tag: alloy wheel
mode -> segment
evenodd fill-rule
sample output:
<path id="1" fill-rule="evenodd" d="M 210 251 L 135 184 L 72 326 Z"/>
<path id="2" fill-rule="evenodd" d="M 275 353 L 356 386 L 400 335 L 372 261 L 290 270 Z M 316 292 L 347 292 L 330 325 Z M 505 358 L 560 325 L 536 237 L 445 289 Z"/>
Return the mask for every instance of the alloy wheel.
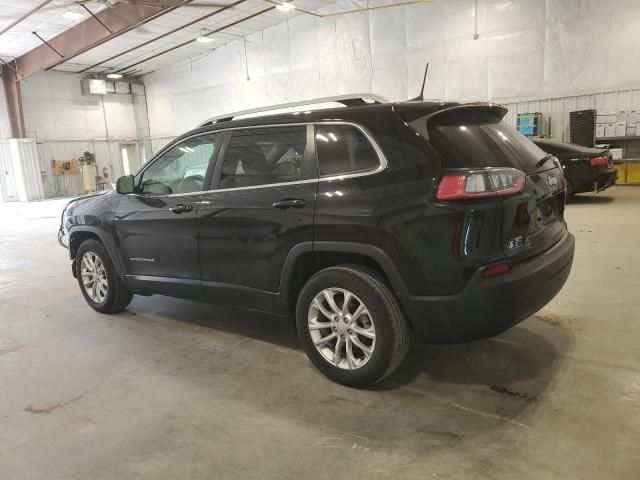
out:
<path id="1" fill-rule="evenodd" d="M 308 327 L 311 339 L 319 353 L 331 364 L 342 369 L 352 370 L 364 366 L 371 358 L 375 349 L 376 335 L 373 320 L 364 302 L 350 291 L 340 288 L 327 288 L 318 293 L 311 303 L 308 314 Z"/>
<path id="2" fill-rule="evenodd" d="M 85 291 L 91 300 L 97 303 L 103 303 L 107 297 L 108 291 L 108 282 L 107 273 L 103 261 L 95 252 L 88 251 L 82 256 L 81 263 L 81 274 L 82 284 Z"/>

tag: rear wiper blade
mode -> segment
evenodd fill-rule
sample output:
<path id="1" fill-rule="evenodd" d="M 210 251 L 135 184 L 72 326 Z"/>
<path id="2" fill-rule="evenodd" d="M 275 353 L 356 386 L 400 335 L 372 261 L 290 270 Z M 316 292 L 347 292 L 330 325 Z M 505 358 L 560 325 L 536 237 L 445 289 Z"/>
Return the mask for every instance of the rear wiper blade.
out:
<path id="1" fill-rule="evenodd" d="M 541 166 L 553 157 L 553 155 L 551 154 L 547 154 L 547 155 L 538 161 L 535 166 L 537 168 L 541 167 Z"/>

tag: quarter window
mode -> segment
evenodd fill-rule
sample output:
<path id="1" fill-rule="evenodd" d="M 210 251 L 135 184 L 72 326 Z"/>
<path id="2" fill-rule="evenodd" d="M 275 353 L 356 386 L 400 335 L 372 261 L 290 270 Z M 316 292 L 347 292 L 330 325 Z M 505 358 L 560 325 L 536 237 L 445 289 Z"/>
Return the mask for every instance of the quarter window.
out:
<path id="1" fill-rule="evenodd" d="M 239 130 L 234 130 L 225 153 L 219 188 L 226 189 L 296 181 L 302 179 L 306 144 L 306 126 L 292 126 L 290 127 L 274 127 Z"/>
<path id="2" fill-rule="evenodd" d="M 178 144 L 166 152 L 157 159 L 143 172 L 139 187 L 141 193 L 160 195 L 195 192 L 202 191 L 207 169 L 215 151 L 215 147 L 221 139 L 220 134 L 209 134 L 188 139 Z"/>
<path id="3" fill-rule="evenodd" d="M 350 125 L 324 125 L 316 127 L 316 145 L 320 172 L 321 176 L 329 176 L 361 172 L 374 169 L 379 166 L 380 160 L 370 141 L 358 128 Z"/>

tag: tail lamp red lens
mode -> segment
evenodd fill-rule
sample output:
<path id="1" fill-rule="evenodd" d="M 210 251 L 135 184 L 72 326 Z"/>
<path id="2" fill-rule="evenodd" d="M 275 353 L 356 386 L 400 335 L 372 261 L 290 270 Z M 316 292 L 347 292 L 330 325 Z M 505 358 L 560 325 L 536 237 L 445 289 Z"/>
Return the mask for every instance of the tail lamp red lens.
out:
<path id="1" fill-rule="evenodd" d="M 460 200 L 511 195 L 523 191 L 526 176 L 522 171 L 511 168 L 489 168 L 481 170 L 468 170 L 446 173 L 441 179 L 438 186 L 436 197 L 440 201 Z"/>
<path id="2" fill-rule="evenodd" d="M 499 263 L 488 266 L 483 270 L 482 276 L 485 278 L 489 278 L 499 276 L 507 273 L 511 271 L 511 264 L 507 262 L 502 262 L 504 263 Z"/>
<path id="3" fill-rule="evenodd" d="M 591 166 L 596 166 L 607 165 L 609 162 L 609 157 L 605 156 L 598 156 L 600 157 L 596 157 L 590 158 L 589 162 Z"/>

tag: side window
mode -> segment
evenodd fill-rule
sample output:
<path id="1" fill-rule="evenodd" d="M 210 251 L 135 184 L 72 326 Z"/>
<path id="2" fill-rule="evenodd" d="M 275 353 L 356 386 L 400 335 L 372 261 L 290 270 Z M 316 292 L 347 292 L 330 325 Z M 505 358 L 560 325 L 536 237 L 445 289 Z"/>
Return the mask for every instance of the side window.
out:
<path id="1" fill-rule="evenodd" d="M 379 166 L 380 160 L 370 141 L 358 128 L 350 125 L 317 125 L 316 130 L 316 145 L 320 172 L 320 176 L 329 176 L 360 172 L 374 169 Z"/>
<path id="2" fill-rule="evenodd" d="M 300 180 L 302 176 L 306 144 L 306 126 L 301 126 L 255 128 L 243 130 L 234 130 L 226 150 L 223 162 L 219 188 L 223 189 L 289 182 Z"/>
<path id="3" fill-rule="evenodd" d="M 179 143 L 154 161 L 143 173 L 139 186 L 140 193 L 162 195 L 202 191 L 206 172 L 216 147 L 221 140 L 221 134 L 210 134 L 191 138 Z"/>

